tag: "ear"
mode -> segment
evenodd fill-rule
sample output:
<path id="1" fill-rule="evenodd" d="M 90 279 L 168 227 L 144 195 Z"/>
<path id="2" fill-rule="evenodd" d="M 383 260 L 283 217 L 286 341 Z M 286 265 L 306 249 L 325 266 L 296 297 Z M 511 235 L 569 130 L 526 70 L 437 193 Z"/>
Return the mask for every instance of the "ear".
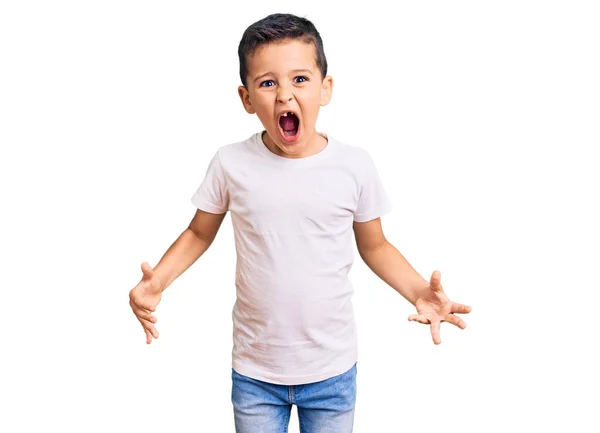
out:
<path id="1" fill-rule="evenodd" d="M 243 86 L 239 86 L 238 89 L 238 93 L 243 104 L 245 110 L 250 114 L 254 114 L 255 112 L 254 108 L 252 106 L 250 99 L 248 90 Z"/>
<path id="2" fill-rule="evenodd" d="M 323 106 L 327 105 L 330 101 L 332 96 L 333 84 L 333 79 L 331 75 L 327 75 L 323 80 L 321 87 L 321 92 L 320 105 Z"/>

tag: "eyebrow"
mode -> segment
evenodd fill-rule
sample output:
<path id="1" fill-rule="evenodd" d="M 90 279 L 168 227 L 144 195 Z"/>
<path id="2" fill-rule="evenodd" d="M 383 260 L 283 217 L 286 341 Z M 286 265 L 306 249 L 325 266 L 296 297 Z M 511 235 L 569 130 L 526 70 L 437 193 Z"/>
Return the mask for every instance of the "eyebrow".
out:
<path id="1" fill-rule="evenodd" d="M 313 73 L 311 70 L 307 69 L 297 69 L 290 72 L 296 73 L 301 72 L 306 72 L 312 75 Z M 260 79 L 270 74 L 272 74 L 272 72 L 267 72 L 263 74 L 262 74 L 254 79 L 254 82 L 256 82 Z"/>

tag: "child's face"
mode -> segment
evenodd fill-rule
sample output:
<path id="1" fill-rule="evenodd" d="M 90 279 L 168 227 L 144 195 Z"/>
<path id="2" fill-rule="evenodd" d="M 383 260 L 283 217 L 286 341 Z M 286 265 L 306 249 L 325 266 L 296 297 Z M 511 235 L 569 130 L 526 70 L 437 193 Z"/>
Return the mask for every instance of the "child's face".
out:
<path id="1" fill-rule="evenodd" d="M 266 145 L 281 156 L 299 158 L 315 153 L 315 149 L 323 139 L 316 134 L 315 127 L 320 107 L 328 104 L 332 93 L 333 80 L 329 75 L 323 79 L 315 59 L 316 54 L 314 45 L 291 39 L 267 44 L 259 48 L 248 60 L 247 88 L 240 85 L 238 92 L 248 114 L 256 114 L 267 132 L 265 139 Z M 281 118 L 281 114 L 293 111 L 298 118 L 289 115 Z M 284 133 L 284 128 L 289 131 Z"/>

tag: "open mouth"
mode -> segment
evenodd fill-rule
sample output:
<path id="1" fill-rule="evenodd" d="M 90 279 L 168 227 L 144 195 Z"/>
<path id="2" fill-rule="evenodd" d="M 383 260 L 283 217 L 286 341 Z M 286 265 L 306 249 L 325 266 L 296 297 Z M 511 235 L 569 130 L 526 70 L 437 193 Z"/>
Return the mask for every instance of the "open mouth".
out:
<path id="1" fill-rule="evenodd" d="M 300 121 L 296 114 L 292 112 L 284 112 L 279 117 L 278 122 L 280 133 L 283 139 L 288 142 L 292 142 L 297 140 L 300 134 Z"/>

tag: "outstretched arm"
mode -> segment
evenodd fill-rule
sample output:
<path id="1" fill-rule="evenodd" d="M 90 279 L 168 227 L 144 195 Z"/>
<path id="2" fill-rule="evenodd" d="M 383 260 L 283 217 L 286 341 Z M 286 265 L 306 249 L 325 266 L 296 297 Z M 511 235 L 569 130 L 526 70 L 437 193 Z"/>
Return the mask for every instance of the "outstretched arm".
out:
<path id="1" fill-rule="evenodd" d="M 153 338 L 157 339 L 159 335 L 155 325 L 158 319 L 152 315 L 161 300 L 162 292 L 178 277 L 194 263 L 211 245 L 224 218 L 225 214 L 213 214 L 198 209 L 189 225 L 165 253 L 154 269 L 146 262 L 142 263 L 142 270 L 143 276 L 139 283 L 129 293 L 130 305 L 134 313 L 142 325 L 146 334 L 146 341 L 149 345 Z"/>
<path id="2" fill-rule="evenodd" d="M 453 302 L 448 299 L 443 290 L 440 282 L 441 278 L 439 271 L 434 271 L 429 282 L 422 277 L 393 245 L 387 241 L 383 233 L 380 217 L 370 221 L 361 223 L 355 222 L 353 226 L 358 250 L 362 259 L 373 272 L 415 306 L 418 313 L 409 316 L 409 320 L 431 325 L 432 338 L 435 344 L 440 344 L 440 322 L 447 321 L 464 330 L 466 323 L 454 313 L 467 313 L 471 312 L 471 307 Z"/>
<path id="3" fill-rule="evenodd" d="M 169 285 L 185 271 L 201 256 L 206 252 L 214 240 L 226 214 L 214 214 L 196 208 L 195 214 L 189 225 L 173 244 L 167 250 L 154 269 L 158 275 L 162 283 L 161 292 L 165 290 Z"/>

